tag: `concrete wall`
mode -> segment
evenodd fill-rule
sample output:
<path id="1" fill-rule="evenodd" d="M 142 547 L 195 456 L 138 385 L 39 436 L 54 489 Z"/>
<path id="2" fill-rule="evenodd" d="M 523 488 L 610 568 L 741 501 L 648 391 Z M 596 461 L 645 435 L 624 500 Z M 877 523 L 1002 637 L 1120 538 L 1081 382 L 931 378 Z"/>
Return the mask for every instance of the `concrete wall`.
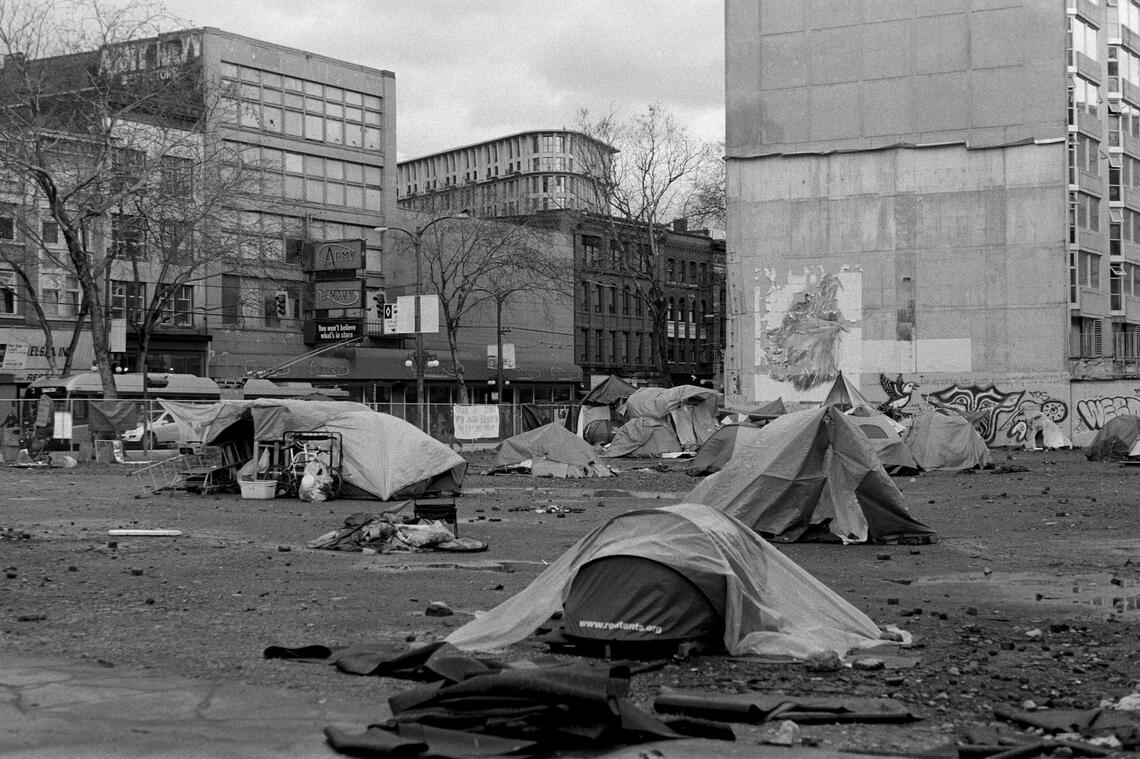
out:
<path id="1" fill-rule="evenodd" d="M 1001 145 L 1027 138 L 1064 137 L 1066 112 L 1065 5 L 1058 0 L 726 0 L 727 155 L 749 156 L 805 150 L 868 149 L 902 142 L 923 143 L 965 140 L 972 146 Z"/>
<path id="2" fill-rule="evenodd" d="M 952 146 L 728 161 L 729 341 L 727 353 L 727 392 L 742 401 L 819 401 L 839 369 L 866 389 L 878 386 L 878 375 L 914 374 L 926 383 L 990 384 L 1006 377 L 1061 375 L 1066 372 L 1067 274 L 1064 156 L 1063 142 L 981 150 Z"/>

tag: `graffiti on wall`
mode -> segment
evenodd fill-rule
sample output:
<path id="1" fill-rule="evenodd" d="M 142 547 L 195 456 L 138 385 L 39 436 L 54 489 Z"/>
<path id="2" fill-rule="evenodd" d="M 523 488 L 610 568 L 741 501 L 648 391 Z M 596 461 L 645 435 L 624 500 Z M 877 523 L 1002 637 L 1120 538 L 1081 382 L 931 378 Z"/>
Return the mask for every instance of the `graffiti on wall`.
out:
<path id="1" fill-rule="evenodd" d="M 843 336 L 854 323 L 843 312 L 840 306 L 842 286 L 839 275 L 828 273 L 816 278 L 806 278 L 802 288 L 793 293 L 777 325 L 766 330 L 767 344 L 765 351 L 770 376 L 776 380 L 788 382 L 798 390 L 807 390 L 834 379 L 840 369 L 839 363 Z M 781 316 L 773 311 L 772 316 Z"/>
<path id="2" fill-rule="evenodd" d="M 881 412 L 889 414 L 900 411 L 909 405 L 918 393 L 918 382 L 905 380 L 900 373 L 895 379 L 890 379 L 884 374 L 880 374 L 879 379 L 881 387 L 887 395 L 887 400 L 878 407 Z"/>
<path id="3" fill-rule="evenodd" d="M 1005 392 L 992 385 L 985 387 L 974 385 L 965 386 L 953 385 L 928 395 L 928 399 L 941 405 L 957 409 L 972 422 L 982 437 L 990 446 L 1022 445 L 1030 428 L 1026 413 L 1030 411 L 1039 411 L 1052 421 L 1060 425 L 1068 416 L 1069 412 L 1067 403 L 1045 392 L 1024 390 Z"/>
<path id="4" fill-rule="evenodd" d="M 1140 397 L 1134 396 L 1114 395 L 1112 396 L 1101 396 L 1079 400 L 1075 403 L 1078 422 L 1086 429 L 1090 431 L 1096 431 L 1104 427 L 1107 422 L 1114 418 L 1125 415 L 1140 416 Z"/>

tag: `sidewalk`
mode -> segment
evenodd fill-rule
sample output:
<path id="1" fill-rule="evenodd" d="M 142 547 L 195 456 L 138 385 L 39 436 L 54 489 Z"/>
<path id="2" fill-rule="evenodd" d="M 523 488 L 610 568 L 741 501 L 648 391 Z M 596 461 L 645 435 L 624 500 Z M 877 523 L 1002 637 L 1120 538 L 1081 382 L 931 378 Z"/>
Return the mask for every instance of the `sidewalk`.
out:
<path id="1" fill-rule="evenodd" d="M 93 759 L 128 757 L 174 759 L 231 757 L 235 759 L 339 757 L 325 742 L 324 728 L 332 724 L 356 731 L 389 715 L 386 704 L 314 703 L 310 694 L 237 684 L 218 685 L 127 668 L 37 660 L 2 654 L 0 658 L 0 755 L 7 759 L 58 758 Z"/>
<path id="2" fill-rule="evenodd" d="M 126 668 L 31 659 L 0 655 L 0 755 L 7 759 L 265 759 L 306 759 L 344 756 L 332 750 L 325 741 L 324 728 L 333 724 L 355 733 L 389 716 L 387 704 L 314 703 L 308 694 L 237 684 L 218 685 Z M 731 759 L 836 759 L 871 756 L 802 747 L 784 748 L 741 741 L 733 743 L 689 739 L 628 746 L 594 755 L 594 759 Z"/>

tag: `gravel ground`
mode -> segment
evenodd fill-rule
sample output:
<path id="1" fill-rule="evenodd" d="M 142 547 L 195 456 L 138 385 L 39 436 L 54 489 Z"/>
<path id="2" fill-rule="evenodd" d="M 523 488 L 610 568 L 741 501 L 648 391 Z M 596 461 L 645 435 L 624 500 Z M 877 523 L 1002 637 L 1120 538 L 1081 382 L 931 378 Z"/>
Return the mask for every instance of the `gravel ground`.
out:
<path id="1" fill-rule="evenodd" d="M 374 700 L 380 713 L 387 698 L 410 687 L 405 681 L 342 675 L 332 667 L 267 660 L 261 656 L 266 645 L 418 645 L 435 640 L 521 589 L 587 531 L 622 511 L 678 502 L 698 481 L 684 473 L 684 461 L 617 460 L 618 477 L 604 480 L 549 480 L 520 475 L 484 475 L 490 454 L 474 452 L 460 505 L 460 535 L 487 542 L 488 551 L 476 554 L 402 553 L 375 555 L 307 550 L 304 543 L 341 526 L 348 514 L 383 510 L 375 501 L 242 500 L 238 495 L 152 494 L 127 465 L 84 464 L 72 469 L 0 469 L 0 650 L 140 667 L 213 681 L 236 681 L 301 690 L 314 696 Z M 1136 643 L 1140 571 L 1140 468 L 1087 462 L 1079 452 L 994 452 L 998 470 L 972 473 L 932 473 L 896 479 L 916 517 L 939 531 L 940 543 L 920 546 L 780 545 L 781 550 L 882 625 L 897 624 L 915 635 L 917 664 L 907 669 L 815 671 L 796 664 L 775 665 L 722 657 L 694 657 L 635 677 L 635 698 L 647 706 L 662 685 L 730 693 L 894 697 L 924 713 L 925 719 L 905 725 L 812 726 L 801 729 L 807 743 L 835 749 L 911 753 L 947 743 L 965 726 L 994 724 L 993 707 L 1092 708 L 1140 690 L 1140 665 Z M 511 648 L 507 659 L 566 660 L 530 640 Z M 180 537 L 110 537 L 109 528 L 178 528 Z M 773 727 L 740 727 L 740 741 L 761 741 Z M 451 617 L 426 616 L 431 601 L 444 601 L 457 612 Z M 553 504 L 570 513 L 540 513 Z"/>

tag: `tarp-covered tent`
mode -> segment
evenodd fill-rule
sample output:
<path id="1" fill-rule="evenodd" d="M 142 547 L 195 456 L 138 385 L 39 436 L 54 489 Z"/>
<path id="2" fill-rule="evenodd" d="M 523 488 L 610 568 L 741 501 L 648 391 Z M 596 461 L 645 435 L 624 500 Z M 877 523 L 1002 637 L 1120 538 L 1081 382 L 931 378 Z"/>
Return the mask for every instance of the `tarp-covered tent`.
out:
<path id="1" fill-rule="evenodd" d="M 840 371 L 837 375 L 836 380 L 822 402 L 821 406 L 834 406 L 844 411 L 860 407 L 876 408 L 877 404 L 871 402 Z"/>
<path id="2" fill-rule="evenodd" d="M 717 472 L 724 468 L 730 460 L 738 438 L 756 435 L 762 427 L 757 425 L 741 423 L 725 425 L 712 434 L 701 446 L 685 471 L 688 475 L 701 476 Z"/>
<path id="3" fill-rule="evenodd" d="M 781 397 L 753 409 L 744 409 L 728 407 L 719 409 L 718 413 L 723 421 L 727 423 L 746 422 L 765 422 L 788 413 L 787 409 Z"/>
<path id="4" fill-rule="evenodd" d="M 562 609 L 568 631 L 595 639 L 624 640 L 670 640 L 707 633 L 710 609 L 728 654 L 803 658 L 831 650 L 841 655 L 882 643 L 880 631 L 873 621 L 736 520 L 707 506 L 686 503 L 656 509 L 638 510 L 618 515 L 577 542 L 521 592 L 450 634 L 446 641 L 464 650 L 493 650 L 518 642 Z M 671 574 L 650 571 L 644 563 L 638 571 L 629 571 L 630 561 L 599 567 L 582 581 L 589 587 L 575 590 L 575 582 L 590 566 L 613 557 L 628 557 L 654 563 Z M 652 585 L 664 577 L 670 578 L 665 586 Z M 688 582 L 672 582 L 675 576 Z"/>
<path id="5" fill-rule="evenodd" d="M 858 428 L 867 437 L 887 472 L 893 475 L 916 474 L 921 469 L 913 454 L 902 438 L 900 432 L 905 432 L 905 427 L 895 422 L 879 411 L 865 407 L 857 407 L 846 413 L 853 419 Z"/>
<path id="6" fill-rule="evenodd" d="M 536 429 L 521 433 L 505 440 L 496 447 L 494 459 L 488 473 L 504 472 L 514 470 L 526 470 L 537 476 L 578 477 L 605 477 L 614 475 L 609 467 L 598 461 L 598 456 L 591 445 L 557 423 L 551 423 Z"/>
<path id="7" fill-rule="evenodd" d="M 992 466 L 991 457 L 988 447 L 967 418 L 955 412 L 935 409 L 922 411 L 914 417 L 904 439 L 921 468 L 928 471 L 941 470 L 952 471 Z"/>
<path id="8" fill-rule="evenodd" d="M 197 437 L 207 443 L 239 433 L 250 441 L 279 440 L 287 431 L 319 431 L 339 433 L 341 437 L 341 474 L 344 484 L 342 495 L 378 498 L 382 500 L 441 492 L 457 492 L 461 487 L 467 464 L 466 460 L 450 448 L 403 420 L 373 410 L 363 404 L 347 401 L 310 401 L 283 399 L 258 399 L 246 401 L 227 401 L 206 405 L 159 401 L 175 418 L 191 426 Z"/>
<path id="9" fill-rule="evenodd" d="M 684 501 L 706 504 L 736 517 L 767 538 L 784 542 L 799 540 L 840 540 L 846 542 L 925 542 L 937 540 L 933 530 L 910 516 L 901 492 L 884 469 L 865 435 L 858 429 L 853 419 L 831 406 L 786 414 L 746 437 L 738 435 L 731 460 L 721 471 L 714 473 L 685 496 Z"/>
<path id="10" fill-rule="evenodd" d="M 1094 461 L 1113 461 L 1127 459 L 1131 454 L 1132 449 L 1140 438 L 1140 417 L 1129 415 L 1121 415 L 1108 420 L 1096 434 L 1089 446 L 1085 448 L 1085 454 L 1088 459 Z"/>
<path id="11" fill-rule="evenodd" d="M 1027 428 L 1024 444 L 1025 448 L 1031 450 L 1042 448 L 1049 450 L 1069 449 L 1073 447 L 1071 441 L 1054 421 L 1049 418 L 1040 410 L 1032 408 L 1024 412 Z"/>
<path id="12" fill-rule="evenodd" d="M 612 431 L 628 420 L 616 410 L 638 388 L 616 376 L 610 375 L 593 387 L 581 400 L 576 430 L 579 437 L 584 437 L 591 422 L 603 420 L 611 423 L 609 427 L 610 436 L 603 441 L 590 441 L 608 443 L 612 437 Z"/>
<path id="13" fill-rule="evenodd" d="M 717 395 L 714 391 L 694 386 L 686 385 L 670 388 L 640 388 L 629 397 L 618 411 L 630 420 L 616 431 L 613 442 L 606 448 L 604 455 L 608 457 L 626 456 L 653 457 L 666 453 L 697 449 L 719 426 L 715 416 Z"/>

